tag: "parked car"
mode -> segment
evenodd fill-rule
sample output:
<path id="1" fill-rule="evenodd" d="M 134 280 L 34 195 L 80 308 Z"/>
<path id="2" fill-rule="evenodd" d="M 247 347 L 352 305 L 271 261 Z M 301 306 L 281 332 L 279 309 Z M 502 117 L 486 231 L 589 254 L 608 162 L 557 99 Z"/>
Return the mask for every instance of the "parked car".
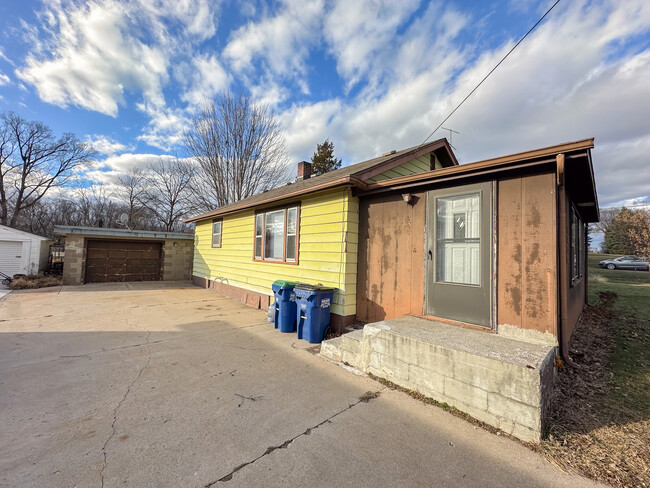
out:
<path id="1" fill-rule="evenodd" d="M 606 268 L 611 270 L 616 269 L 626 269 L 643 270 L 647 271 L 650 270 L 647 258 L 638 257 L 638 256 L 629 255 L 611 259 L 600 261 L 599 266 L 602 268 Z"/>

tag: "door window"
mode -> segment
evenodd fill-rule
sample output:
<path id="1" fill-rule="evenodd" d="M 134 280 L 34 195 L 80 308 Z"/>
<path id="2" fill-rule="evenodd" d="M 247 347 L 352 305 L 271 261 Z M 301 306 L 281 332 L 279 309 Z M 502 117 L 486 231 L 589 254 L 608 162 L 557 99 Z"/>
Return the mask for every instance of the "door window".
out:
<path id="1" fill-rule="evenodd" d="M 481 216 L 481 192 L 460 195 L 436 198 L 436 281 L 441 282 L 480 286 L 481 252 L 480 242 Z"/>

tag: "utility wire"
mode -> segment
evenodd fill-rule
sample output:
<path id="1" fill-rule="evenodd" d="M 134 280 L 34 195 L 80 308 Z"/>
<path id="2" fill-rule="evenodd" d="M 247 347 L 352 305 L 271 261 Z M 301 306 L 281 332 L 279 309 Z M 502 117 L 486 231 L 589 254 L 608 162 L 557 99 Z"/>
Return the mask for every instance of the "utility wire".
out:
<path id="1" fill-rule="evenodd" d="M 445 123 L 464 103 L 487 79 L 508 57 L 523 41 L 544 19 L 561 0 L 557 0 L 531 28 L 508 52 L 476 86 L 454 109 L 425 139 L 418 148 L 425 144 L 433 134 L 441 128 Z"/>

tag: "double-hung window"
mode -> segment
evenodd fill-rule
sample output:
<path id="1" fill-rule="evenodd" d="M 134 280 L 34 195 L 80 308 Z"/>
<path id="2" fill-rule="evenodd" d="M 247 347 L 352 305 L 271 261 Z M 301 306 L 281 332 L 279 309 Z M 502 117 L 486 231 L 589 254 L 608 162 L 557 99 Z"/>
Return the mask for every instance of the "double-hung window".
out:
<path id="1" fill-rule="evenodd" d="M 256 214 L 255 218 L 254 259 L 257 260 L 289 263 L 296 264 L 298 259 L 298 229 L 299 207 L 292 206 L 285 208 L 272 210 Z"/>
<path id="2" fill-rule="evenodd" d="M 212 247 L 220 248 L 222 240 L 222 219 L 212 221 Z"/>

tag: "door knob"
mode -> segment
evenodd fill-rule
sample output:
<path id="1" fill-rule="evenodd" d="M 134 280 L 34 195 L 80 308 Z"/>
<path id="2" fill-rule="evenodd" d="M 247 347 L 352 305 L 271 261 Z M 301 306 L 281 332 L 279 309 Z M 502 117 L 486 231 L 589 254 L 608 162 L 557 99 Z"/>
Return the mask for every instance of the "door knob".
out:
<path id="1" fill-rule="evenodd" d="M 432 257 L 433 255 L 431 250 L 428 250 L 428 258 L 431 259 L 432 259 Z"/>

